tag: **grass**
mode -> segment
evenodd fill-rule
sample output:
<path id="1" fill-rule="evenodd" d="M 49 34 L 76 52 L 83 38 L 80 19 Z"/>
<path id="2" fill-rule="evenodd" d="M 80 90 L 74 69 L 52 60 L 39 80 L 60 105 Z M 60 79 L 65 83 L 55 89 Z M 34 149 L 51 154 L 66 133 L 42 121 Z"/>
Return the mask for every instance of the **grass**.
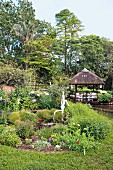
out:
<path id="1" fill-rule="evenodd" d="M 0 170 L 46 170 L 44 169 L 51 170 L 69 170 L 67 169 L 74 170 L 100 170 L 113 170 L 113 132 L 111 132 L 99 147 L 98 149 L 88 151 L 85 156 L 81 153 L 73 151 L 68 152 L 60 153 L 62 152 L 48 153 L 34 152 L 19 150 L 6 146 L 0 145 Z"/>

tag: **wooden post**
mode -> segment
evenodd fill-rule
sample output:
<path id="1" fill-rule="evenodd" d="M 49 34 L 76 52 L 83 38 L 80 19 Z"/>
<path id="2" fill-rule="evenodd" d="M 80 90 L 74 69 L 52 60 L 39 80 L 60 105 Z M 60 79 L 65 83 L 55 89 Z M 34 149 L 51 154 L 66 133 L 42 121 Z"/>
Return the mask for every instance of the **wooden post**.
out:
<path id="1" fill-rule="evenodd" d="M 76 95 L 77 89 L 77 85 L 75 85 L 75 103 L 76 101 Z"/>

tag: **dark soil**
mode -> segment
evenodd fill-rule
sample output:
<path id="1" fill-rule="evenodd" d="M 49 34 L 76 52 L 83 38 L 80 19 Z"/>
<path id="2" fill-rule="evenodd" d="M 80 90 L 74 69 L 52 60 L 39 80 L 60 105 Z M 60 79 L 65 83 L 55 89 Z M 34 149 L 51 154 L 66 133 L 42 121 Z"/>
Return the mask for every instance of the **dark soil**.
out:
<path id="1" fill-rule="evenodd" d="M 40 151 L 33 148 L 28 145 L 22 144 L 21 146 L 17 147 L 16 148 L 16 149 L 29 151 L 36 152 L 51 152 L 49 153 L 56 152 L 65 152 L 70 151 L 66 148 L 63 148 L 57 151 L 55 151 L 55 147 L 54 146 L 50 146 L 48 149 L 42 150 Z"/>

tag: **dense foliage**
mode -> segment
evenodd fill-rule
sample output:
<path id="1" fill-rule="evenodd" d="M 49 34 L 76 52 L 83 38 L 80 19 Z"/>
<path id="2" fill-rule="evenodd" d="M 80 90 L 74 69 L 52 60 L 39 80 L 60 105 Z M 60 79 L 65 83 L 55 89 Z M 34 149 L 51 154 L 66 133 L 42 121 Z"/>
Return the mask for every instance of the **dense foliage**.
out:
<path id="1" fill-rule="evenodd" d="M 33 82 L 35 78 L 36 83 L 45 83 L 48 81 L 52 81 L 54 76 L 56 77 L 64 73 L 69 76 L 71 76 L 80 71 L 85 67 L 94 72 L 106 80 L 108 76 L 112 74 L 113 70 L 113 43 L 107 39 L 94 35 L 85 36 L 80 37 L 79 35 L 83 28 L 82 22 L 79 20 L 75 14 L 67 9 L 62 10 L 55 15 L 56 24 L 55 28 L 45 21 L 41 21 L 35 18 L 35 10 L 34 10 L 31 2 L 27 1 L 23 1 L 17 0 L 16 5 L 10 0 L 7 1 L 3 0 L 0 3 L 0 21 L 1 25 L 0 34 L 0 62 L 3 64 L 12 64 L 15 69 L 15 66 L 21 68 L 22 70 L 26 70 L 31 67 L 34 71 L 34 78 L 31 78 Z"/>

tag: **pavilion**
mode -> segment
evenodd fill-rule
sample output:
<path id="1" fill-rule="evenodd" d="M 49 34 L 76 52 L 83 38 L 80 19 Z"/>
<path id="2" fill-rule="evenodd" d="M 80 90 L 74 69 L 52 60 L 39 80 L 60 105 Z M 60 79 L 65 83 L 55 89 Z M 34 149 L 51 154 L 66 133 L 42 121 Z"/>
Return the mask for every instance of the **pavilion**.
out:
<path id="1" fill-rule="evenodd" d="M 90 103 L 98 100 L 98 93 L 94 92 L 94 88 L 96 87 L 100 87 L 101 84 L 103 86 L 104 85 L 104 81 L 99 77 L 95 74 L 91 72 L 85 68 L 80 72 L 78 73 L 73 77 L 69 83 L 71 85 L 75 85 L 75 102 L 78 101 L 84 102 L 88 102 Z M 93 86 L 93 92 L 91 93 L 86 92 L 82 93 L 82 94 L 77 91 L 77 87 L 78 85 L 85 86 L 89 86 L 89 85 Z"/>

